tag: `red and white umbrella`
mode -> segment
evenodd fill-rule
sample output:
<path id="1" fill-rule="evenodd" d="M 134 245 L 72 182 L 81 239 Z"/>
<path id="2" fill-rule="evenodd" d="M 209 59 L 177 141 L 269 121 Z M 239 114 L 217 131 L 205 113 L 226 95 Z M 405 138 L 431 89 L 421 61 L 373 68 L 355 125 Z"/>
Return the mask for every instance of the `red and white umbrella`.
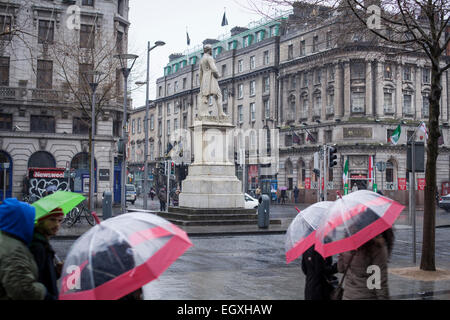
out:
<path id="1" fill-rule="evenodd" d="M 315 240 L 315 233 L 317 228 L 327 216 L 329 208 L 334 204 L 330 201 L 324 201 L 322 202 L 318 202 L 301 211 L 296 208 L 299 213 L 291 223 L 287 230 L 285 240 L 286 262 L 289 263 L 296 259 L 314 244 Z"/>
<path id="2" fill-rule="evenodd" d="M 366 190 L 360 190 L 346 195 L 341 198 L 336 200 L 329 210 L 327 217 L 322 222 L 315 232 L 315 250 L 321 254 L 324 258 L 343 252 L 355 250 L 365 243 L 391 227 L 404 208 L 404 206 L 393 200 L 374 192 Z"/>
<path id="3" fill-rule="evenodd" d="M 72 246 L 67 256 L 64 264 L 59 299 L 64 300 L 116 300 L 140 288 L 160 275 L 192 245 L 190 240 L 185 232 L 166 220 L 153 214 L 135 212 L 121 215 L 107 220 L 91 229 L 77 240 Z"/>

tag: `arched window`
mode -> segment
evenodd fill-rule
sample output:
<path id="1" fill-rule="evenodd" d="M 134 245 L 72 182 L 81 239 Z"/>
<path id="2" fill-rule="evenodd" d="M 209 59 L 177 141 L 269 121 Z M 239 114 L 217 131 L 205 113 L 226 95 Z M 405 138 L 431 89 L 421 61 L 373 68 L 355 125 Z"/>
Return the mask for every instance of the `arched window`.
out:
<path id="1" fill-rule="evenodd" d="M 38 151 L 31 155 L 31 156 L 28 162 L 28 168 L 55 168 L 56 166 L 56 162 L 53 156 L 49 153 L 45 151 Z"/>

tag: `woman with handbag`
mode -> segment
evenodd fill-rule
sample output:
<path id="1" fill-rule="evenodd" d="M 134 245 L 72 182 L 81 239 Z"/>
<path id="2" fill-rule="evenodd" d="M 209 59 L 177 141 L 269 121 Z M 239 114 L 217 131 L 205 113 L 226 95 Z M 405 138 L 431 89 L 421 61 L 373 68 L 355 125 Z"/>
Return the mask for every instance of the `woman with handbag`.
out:
<path id="1" fill-rule="evenodd" d="M 382 300 L 389 299 L 388 276 L 388 259 L 392 251 L 394 236 L 392 228 L 385 231 L 381 234 L 367 242 L 355 251 L 346 252 L 339 254 L 337 267 L 339 272 L 344 273 L 345 279 L 342 300 Z M 368 280 L 374 273 L 367 269 L 370 266 L 375 266 L 375 272 L 380 271 L 379 285 L 370 281 L 368 286 Z"/>
<path id="2" fill-rule="evenodd" d="M 332 256 L 325 259 L 318 253 L 314 250 L 314 246 L 313 246 L 303 253 L 302 260 L 302 272 L 306 275 L 305 292 L 305 300 L 330 300 L 330 295 L 334 288 L 333 282 L 338 279 L 332 275 L 337 274 L 337 264 L 332 262 Z"/>

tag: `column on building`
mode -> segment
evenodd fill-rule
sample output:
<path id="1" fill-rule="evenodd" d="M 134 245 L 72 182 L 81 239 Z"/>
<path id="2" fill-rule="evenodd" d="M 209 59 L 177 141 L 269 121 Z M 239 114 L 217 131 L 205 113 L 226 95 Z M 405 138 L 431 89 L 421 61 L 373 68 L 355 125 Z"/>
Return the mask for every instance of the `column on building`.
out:
<path id="1" fill-rule="evenodd" d="M 343 117 L 344 113 L 344 89 L 343 85 L 344 79 L 344 66 L 342 62 L 340 62 L 336 65 L 335 82 L 335 90 L 334 99 L 335 113 L 335 117 Z"/>
<path id="2" fill-rule="evenodd" d="M 413 83 L 414 90 L 414 111 L 415 119 L 417 120 L 422 119 L 422 110 L 423 106 L 422 93 L 422 80 L 421 76 L 422 74 L 422 70 L 420 65 L 415 65 L 414 70 L 414 85 Z"/>
<path id="3" fill-rule="evenodd" d="M 372 94 L 373 90 L 373 86 L 374 72 L 372 69 L 372 63 L 371 59 L 366 61 L 365 84 L 365 112 L 366 116 L 372 116 L 373 114 L 373 96 Z"/>
<path id="4" fill-rule="evenodd" d="M 402 64 L 396 64 L 395 69 L 395 94 L 396 114 L 396 118 L 401 119 L 402 119 L 403 106 L 402 101 L 403 101 L 402 96 L 403 92 L 402 83 Z"/>
<path id="5" fill-rule="evenodd" d="M 441 118 L 442 122 L 447 122 L 448 116 L 448 86 L 447 82 L 448 80 L 446 76 L 448 72 L 444 72 L 441 79 L 442 91 L 442 99 Z"/>
<path id="6" fill-rule="evenodd" d="M 344 61 L 344 81 L 343 85 L 344 89 L 344 116 L 349 117 L 350 117 L 351 113 L 351 95 L 350 97 L 351 91 L 351 86 L 350 65 L 350 61 Z"/>
<path id="7" fill-rule="evenodd" d="M 375 84 L 375 91 L 376 96 L 375 113 L 377 117 L 382 117 L 384 114 L 384 63 L 379 61 L 376 65 L 377 73 L 376 72 L 377 75 L 375 79 L 374 78 Z"/>
<path id="8" fill-rule="evenodd" d="M 321 100 L 322 104 L 321 111 L 321 118 L 320 116 L 321 121 L 326 119 L 327 96 L 328 74 L 328 65 L 324 65 L 323 67 L 322 65 L 322 71 L 321 90 Z"/>

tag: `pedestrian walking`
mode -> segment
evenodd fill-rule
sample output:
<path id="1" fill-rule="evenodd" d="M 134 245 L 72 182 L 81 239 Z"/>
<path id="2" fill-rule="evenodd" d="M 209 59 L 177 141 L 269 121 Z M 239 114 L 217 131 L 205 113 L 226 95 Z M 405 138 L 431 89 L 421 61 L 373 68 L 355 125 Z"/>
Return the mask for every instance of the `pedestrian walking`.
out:
<path id="1" fill-rule="evenodd" d="M 286 190 L 284 189 L 282 190 L 281 191 L 281 203 L 284 204 L 285 204 L 286 200 L 286 195 L 287 197 L 286 192 Z"/>
<path id="2" fill-rule="evenodd" d="M 294 192 L 294 197 L 295 203 L 298 203 L 299 194 L 299 190 L 297 186 L 295 186 L 294 189 L 293 194 Z"/>
<path id="3" fill-rule="evenodd" d="M 154 197 L 156 193 L 153 187 L 151 188 L 149 193 L 152 201 L 154 200 Z"/>
<path id="4" fill-rule="evenodd" d="M 158 196 L 160 203 L 160 211 L 164 211 L 166 210 L 167 194 L 166 190 L 163 186 L 159 191 Z"/>
<path id="5" fill-rule="evenodd" d="M 35 208 L 28 204 L 20 201 L 14 198 L 10 198 L 3 201 L 0 208 L 0 300 L 42 300 L 47 296 L 47 291 L 44 285 L 38 281 L 38 268 L 28 247 L 32 240 L 33 236 L 35 213 Z"/>
<path id="6" fill-rule="evenodd" d="M 381 234 L 366 243 L 355 251 L 345 252 L 339 255 L 338 262 L 338 271 L 342 273 L 347 269 L 347 273 L 344 283 L 344 289 L 343 300 L 382 300 L 389 299 L 388 276 L 388 259 L 392 251 L 394 240 L 394 234 L 392 228 L 385 231 Z M 380 273 L 380 283 L 369 288 L 368 279 L 372 274 L 367 272 L 369 266 L 375 266 Z"/>
<path id="7" fill-rule="evenodd" d="M 334 288 L 333 282 L 337 284 L 337 278 L 333 275 L 338 272 L 337 267 L 337 263 L 333 264 L 332 257 L 323 258 L 318 252 L 314 250 L 314 245 L 302 254 L 302 265 L 301 263 L 302 270 L 306 277 L 305 288 L 305 300 L 330 300 L 331 293 Z"/>
<path id="8" fill-rule="evenodd" d="M 255 191 L 255 195 L 257 199 L 261 196 L 261 190 L 259 186 L 258 185 Z"/>
<path id="9" fill-rule="evenodd" d="M 30 250 L 33 255 L 38 268 L 38 280 L 45 285 L 48 293 L 46 299 L 51 300 L 58 300 L 58 292 L 57 281 L 60 277 L 63 263 L 60 261 L 56 261 L 55 252 L 49 242 L 50 237 L 55 236 L 59 230 L 64 216 L 64 214 L 61 208 L 56 208 L 47 215 L 38 220 L 34 230 L 33 240 L 30 245 Z"/>

